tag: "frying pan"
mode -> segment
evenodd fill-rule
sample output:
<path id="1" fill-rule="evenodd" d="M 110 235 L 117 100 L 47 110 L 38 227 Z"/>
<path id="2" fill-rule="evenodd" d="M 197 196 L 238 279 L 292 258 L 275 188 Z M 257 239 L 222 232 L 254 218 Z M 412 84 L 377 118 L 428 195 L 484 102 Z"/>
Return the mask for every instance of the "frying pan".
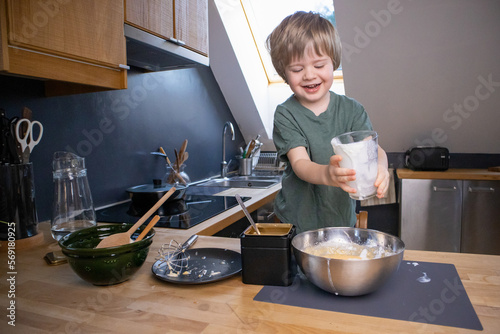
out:
<path id="1" fill-rule="evenodd" d="M 239 273 L 242 269 L 241 260 L 241 254 L 232 250 L 215 248 L 199 248 L 195 249 L 189 249 L 185 251 L 188 260 L 188 264 L 185 270 L 178 274 L 169 270 L 166 264 L 161 261 L 156 261 L 152 267 L 152 272 L 158 279 L 172 283 L 183 284 L 201 284 L 223 280 Z"/>

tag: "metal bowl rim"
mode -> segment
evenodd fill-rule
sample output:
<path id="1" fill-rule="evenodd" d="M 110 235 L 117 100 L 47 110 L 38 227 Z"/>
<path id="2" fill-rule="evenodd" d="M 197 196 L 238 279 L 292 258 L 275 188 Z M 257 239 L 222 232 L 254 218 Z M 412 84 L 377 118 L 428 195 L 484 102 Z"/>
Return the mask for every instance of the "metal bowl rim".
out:
<path id="1" fill-rule="evenodd" d="M 297 251 L 305 254 L 314 258 L 323 259 L 329 261 L 340 261 L 344 262 L 353 260 L 341 259 L 329 258 L 322 256 L 315 255 L 308 253 L 301 249 L 296 246 L 297 240 L 299 240 L 301 236 L 315 232 L 318 233 L 322 231 L 335 229 L 338 230 L 358 230 L 372 232 L 393 238 L 397 241 L 401 243 L 401 248 L 397 251 L 390 255 L 379 258 L 367 259 L 358 259 L 354 262 L 380 260 L 391 257 L 396 256 L 405 251 L 405 245 L 403 241 L 398 237 L 387 233 L 372 229 L 359 228 L 351 227 L 327 227 L 323 228 L 314 230 L 305 231 L 298 234 L 292 239 L 291 244 L 293 249 Z"/>

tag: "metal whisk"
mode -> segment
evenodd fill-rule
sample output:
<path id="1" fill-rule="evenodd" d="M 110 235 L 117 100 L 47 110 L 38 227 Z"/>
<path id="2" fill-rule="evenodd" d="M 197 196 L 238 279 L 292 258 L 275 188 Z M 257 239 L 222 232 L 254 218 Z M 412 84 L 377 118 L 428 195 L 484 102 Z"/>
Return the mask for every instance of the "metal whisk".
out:
<path id="1" fill-rule="evenodd" d="M 189 258 L 186 254 L 185 251 L 194 244 L 198 237 L 197 235 L 192 235 L 188 240 L 181 245 L 176 240 L 172 240 L 167 244 L 162 245 L 159 251 L 158 266 L 164 266 L 165 273 L 170 273 L 174 275 L 179 275 L 182 271 L 188 267 L 188 262 Z"/>

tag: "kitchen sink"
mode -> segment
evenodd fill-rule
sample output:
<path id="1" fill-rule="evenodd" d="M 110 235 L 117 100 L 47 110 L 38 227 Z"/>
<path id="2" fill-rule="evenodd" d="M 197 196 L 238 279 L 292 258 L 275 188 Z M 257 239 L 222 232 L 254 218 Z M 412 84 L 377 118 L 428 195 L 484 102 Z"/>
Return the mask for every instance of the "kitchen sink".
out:
<path id="1" fill-rule="evenodd" d="M 232 176 L 234 177 L 220 178 L 216 178 L 200 184 L 198 186 L 222 187 L 227 188 L 261 188 L 265 189 L 275 185 L 282 181 L 280 176 Z"/>

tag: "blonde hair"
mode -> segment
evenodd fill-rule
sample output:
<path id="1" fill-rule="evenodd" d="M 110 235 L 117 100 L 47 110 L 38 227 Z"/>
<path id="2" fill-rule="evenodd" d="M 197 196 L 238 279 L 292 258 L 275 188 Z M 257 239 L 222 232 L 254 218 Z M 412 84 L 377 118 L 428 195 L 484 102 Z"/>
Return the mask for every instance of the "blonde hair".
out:
<path id="1" fill-rule="evenodd" d="M 278 74 L 287 82 L 285 69 L 294 59 L 298 59 L 302 57 L 308 44 L 312 41 L 313 46 L 316 53 L 321 56 L 326 55 L 330 57 L 333 63 L 334 70 L 339 67 L 341 58 L 341 46 L 340 39 L 336 30 L 332 23 L 317 13 L 311 12 L 298 11 L 286 17 L 272 32 L 266 39 L 266 47 L 270 53 L 273 65 Z"/>

